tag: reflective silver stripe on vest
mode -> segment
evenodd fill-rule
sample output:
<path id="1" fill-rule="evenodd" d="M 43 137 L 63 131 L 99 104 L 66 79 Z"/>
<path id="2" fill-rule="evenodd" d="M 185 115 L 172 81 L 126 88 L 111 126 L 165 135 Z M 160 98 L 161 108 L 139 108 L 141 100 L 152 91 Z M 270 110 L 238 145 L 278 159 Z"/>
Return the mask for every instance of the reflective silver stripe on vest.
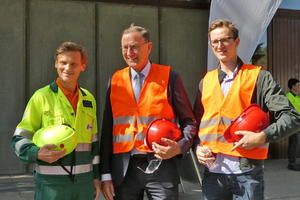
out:
<path id="1" fill-rule="evenodd" d="M 219 124 L 225 125 L 229 126 L 234 120 L 235 119 L 223 117 L 220 117 L 220 121 Z"/>
<path id="2" fill-rule="evenodd" d="M 139 116 L 138 119 L 138 123 L 141 124 L 149 124 L 154 120 L 159 118 L 157 117 L 147 117 Z"/>
<path id="3" fill-rule="evenodd" d="M 218 134 L 217 137 L 217 141 L 224 143 L 228 143 L 222 134 Z"/>
<path id="4" fill-rule="evenodd" d="M 70 175 L 60 166 L 50 166 L 36 165 L 36 172 L 41 174 L 50 175 Z M 74 173 L 77 174 L 85 173 L 89 172 L 93 170 L 93 164 L 91 163 L 92 164 L 78 165 L 74 166 L 73 169 Z M 70 172 L 70 166 L 65 166 L 67 170 L 68 169 Z"/>
<path id="5" fill-rule="evenodd" d="M 15 144 L 15 150 L 18 155 L 19 155 L 19 151 L 22 145 L 31 143 L 31 141 L 29 139 L 25 138 L 24 138 L 20 140 Z"/>
<path id="6" fill-rule="evenodd" d="M 117 135 L 113 136 L 113 143 L 130 142 L 134 141 L 133 140 L 133 133 L 129 133 L 131 134 L 127 134 Z M 126 124 L 133 124 L 135 120 L 135 117 L 133 116 L 127 116 L 123 117 L 120 117 L 114 118 L 114 127 L 115 125 Z M 157 117 L 145 117 L 139 116 L 138 119 L 138 123 L 141 124 L 149 124 L 154 120 L 159 118 Z M 139 140 L 144 141 L 145 135 L 145 133 L 138 133 L 136 136 L 136 140 Z M 174 124 L 175 120 L 176 119 L 170 119 Z"/>
<path id="7" fill-rule="evenodd" d="M 216 139 L 216 134 L 203 134 L 205 135 L 201 135 L 200 138 L 201 141 L 214 142 L 216 140 L 215 137 Z M 228 143 L 225 139 L 222 134 L 218 134 L 217 136 L 217 141 L 225 143 Z"/>
<path id="8" fill-rule="evenodd" d="M 138 123 L 141 124 L 149 124 L 153 121 L 161 117 L 151 117 L 139 116 L 138 119 Z M 172 122 L 175 123 L 175 119 L 168 119 Z"/>
<path id="9" fill-rule="evenodd" d="M 78 143 L 75 150 L 78 151 L 91 151 L 92 147 L 92 144 L 90 143 Z"/>
<path id="10" fill-rule="evenodd" d="M 207 120 L 201 121 L 200 125 L 200 129 L 203 128 L 209 127 L 217 124 L 218 122 L 218 118 L 211 118 L 213 119 L 209 119 Z"/>
<path id="11" fill-rule="evenodd" d="M 131 134 L 117 135 L 113 136 L 113 143 L 125 142 L 129 142 L 133 141 L 133 133 L 129 133 Z"/>
<path id="12" fill-rule="evenodd" d="M 100 162 L 100 157 L 99 156 L 95 156 L 92 162 L 94 164 L 99 164 Z"/>
<path id="13" fill-rule="evenodd" d="M 211 118 L 213 119 L 209 119 L 207 120 L 201 121 L 200 125 L 200 129 L 203 128 L 205 128 L 216 125 L 218 124 L 218 118 Z M 219 124 L 224 125 L 225 125 L 229 126 L 232 122 L 233 121 L 235 120 L 230 118 L 224 117 L 220 117 Z"/>
<path id="14" fill-rule="evenodd" d="M 127 124 L 133 124 L 135 120 L 135 116 L 124 116 L 122 117 L 117 117 L 113 119 L 113 121 L 114 125 Z"/>
<path id="15" fill-rule="evenodd" d="M 145 137 L 145 133 L 138 133 L 136 136 L 136 140 L 139 140 L 144 141 Z"/>
<path id="16" fill-rule="evenodd" d="M 21 136 L 31 139 L 32 139 L 32 138 L 34 134 L 34 133 L 31 132 L 25 129 L 21 128 L 16 128 L 15 133 L 14 131 L 14 136 L 18 135 Z"/>
<path id="17" fill-rule="evenodd" d="M 98 134 L 96 133 L 97 134 L 93 134 L 92 137 L 92 142 L 94 142 L 98 141 Z"/>

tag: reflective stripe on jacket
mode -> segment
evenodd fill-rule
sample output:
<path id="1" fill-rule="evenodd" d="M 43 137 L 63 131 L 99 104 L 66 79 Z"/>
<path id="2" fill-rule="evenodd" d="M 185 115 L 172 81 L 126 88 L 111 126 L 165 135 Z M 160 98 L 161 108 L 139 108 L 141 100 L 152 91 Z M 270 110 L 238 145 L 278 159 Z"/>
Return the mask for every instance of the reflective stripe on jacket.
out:
<path id="1" fill-rule="evenodd" d="M 253 65 L 244 64 L 238 73 L 232 85 L 225 98 L 224 98 L 218 78 L 218 69 L 207 73 L 203 80 L 202 96 L 201 101 L 204 108 L 204 113 L 200 125 L 198 133 L 202 145 L 211 147 L 213 153 L 221 153 L 234 156 L 256 159 L 266 159 L 268 151 L 268 142 L 251 150 L 247 150 L 239 148 L 232 152 L 231 149 L 234 145 L 226 141 L 223 135 L 225 131 L 232 121 L 238 117 L 243 110 L 251 104 L 251 100 L 259 72 L 260 72 L 261 68 Z"/>
<path id="2" fill-rule="evenodd" d="M 80 88 L 77 107 L 76 117 L 73 109 L 68 100 L 61 90 L 59 88 L 55 82 L 49 84 L 51 85 L 38 90 L 32 97 L 28 103 L 22 120 L 17 127 L 17 128 L 26 130 L 24 131 L 16 131 L 15 134 L 27 137 L 30 132 L 32 132 L 31 137 L 39 129 L 44 127 L 61 125 L 62 124 L 67 124 L 74 128 L 76 133 L 77 133 L 78 143 L 91 143 L 92 135 L 98 132 L 97 131 L 96 104 L 94 98 L 87 90 Z"/>
<path id="3" fill-rule="evenodd" d="M 16 139 L 13 148 L 21 160 L 30 163 L 37 163 L 36 170 L 39 174 L 45 175 L 49 174 L 54 175 L 68 175 L 61 167 L 58 162 L 48 163 L 36 160 L 36 154 L 34 154 L 27 149 L 31 147 L 36 147 L 31 140 L 36 131 L 43 127 L 55 125 L 68 124 L 75 129 L 79 140 L 76 149 L 76 165 L 74 166 L 75 174 L 83 174 L 87 172 L 93 171 L 96 178 L 99 177 L 99 171 L 96 165 L 99 165 L 99 147 L 97 131 L 96 104 L 93 95 L 83 88 L 80 88 L 77 107 L 77 111 L 76 116 L 69 101 L 54 81 L 54 82 L 47 86 L 36 91 L 28 103 L 25 110 L 22 121 L 18 125 L 15 131 L 14 137 L 22 136 L 17 140 Z M 67 168 L 70 168 L 71 162 L 71 154 L 68 154 L 60 159 L 62 164 Z"/>
<path id="4" fill-rule="evenodd" d="M 111 82 L 111 93 L 110 97 L 111 101 L 114 124 L 113 129 L 113 153 L 119 153 L 128 152 L 132 150 L 134 146 L 140 151 L 146 152 L 151 150 L 144 145 L 145 135 L 149 124 L 155 119 L 163 117 L 169 119 L 174 122 L 175 120 L 175 115 L 172 108 L 168 103 L 167 92 L 170 71 L 170 67 L 154 64 L 152 64 L 149 74 L 145 81 L 140 93 L 138 103 L 136 103 L 130 77 L 130 68 L 128 67 L 122 70 L 117 71 L 113 76 Z"/>

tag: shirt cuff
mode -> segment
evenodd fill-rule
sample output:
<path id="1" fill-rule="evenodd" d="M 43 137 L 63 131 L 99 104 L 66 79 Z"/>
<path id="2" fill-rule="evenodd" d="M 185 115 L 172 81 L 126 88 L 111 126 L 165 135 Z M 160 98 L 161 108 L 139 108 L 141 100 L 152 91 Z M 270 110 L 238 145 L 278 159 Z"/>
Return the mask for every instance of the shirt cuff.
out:
<path id="1" fill-rule="evenodd" d="M 111 174 L 102 174 L 101 177 L 101 181 L 105 181 L 112 180 Z"/>

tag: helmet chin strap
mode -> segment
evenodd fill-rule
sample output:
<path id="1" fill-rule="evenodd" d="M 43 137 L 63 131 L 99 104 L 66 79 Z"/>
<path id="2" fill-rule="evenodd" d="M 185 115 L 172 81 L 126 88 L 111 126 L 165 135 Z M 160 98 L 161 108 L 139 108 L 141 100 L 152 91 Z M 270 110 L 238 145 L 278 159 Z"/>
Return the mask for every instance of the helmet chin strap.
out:
<path id="1" fill-rule="evenodd" d="M 71 162 L 71 167 L 70 171 L 62 164 L 61 159 L 61 157 L 58 161 L 58 162 L 63 169 L 68 173 L 70 178 L 73 183 L 77 182 L 76 181 L 75 176 L 75 172 L 73 175 L 73 167 L 75 164 L 75 148 L 71 153 L 72 157 Z"/>

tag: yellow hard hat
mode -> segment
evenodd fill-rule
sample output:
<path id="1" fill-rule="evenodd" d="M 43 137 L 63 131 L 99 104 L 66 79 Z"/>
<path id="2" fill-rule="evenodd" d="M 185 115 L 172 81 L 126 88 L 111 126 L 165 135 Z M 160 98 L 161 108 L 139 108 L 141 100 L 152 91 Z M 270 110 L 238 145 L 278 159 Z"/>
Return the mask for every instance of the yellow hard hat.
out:
<path id="1" fill-rule="evenodd" d="M 72 128 L 67 125 L 61 125 L 57 126 L 50 126 L 39 129 L 34 135 L 32 139 L 32 141 L 36 146 L 41 147 L 42 147 L 47 144 L 54 144 L 58 146 L 55 148 L 51 148 L 51 150 L 58 151 L 64 149 L 68 150 L 67 151 L 66 155 L 72 152 L 76 147 L 78 142 L 77 141 L 77 136 L 75 132 Z"/>

